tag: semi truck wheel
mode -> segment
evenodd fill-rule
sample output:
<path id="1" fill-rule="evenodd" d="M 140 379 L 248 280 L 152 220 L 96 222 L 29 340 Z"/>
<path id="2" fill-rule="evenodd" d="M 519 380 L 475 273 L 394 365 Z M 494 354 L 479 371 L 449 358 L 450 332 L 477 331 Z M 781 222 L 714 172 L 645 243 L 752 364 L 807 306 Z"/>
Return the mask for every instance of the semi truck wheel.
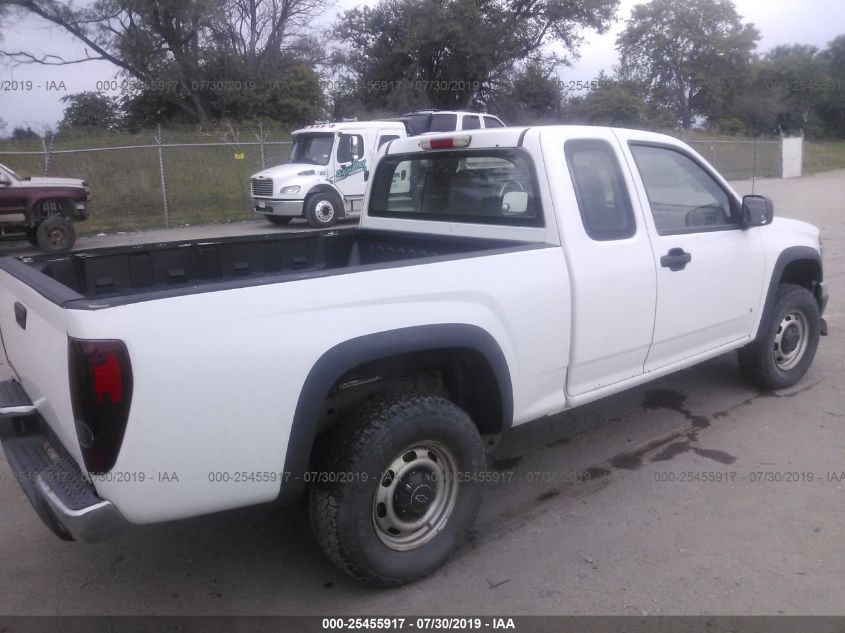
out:
<path id="1" fill-rule="evenodd" d="M 269 215 L 265 215 L 265 216 L 269 222 L 275 225 L 286 225 L 293 220 L 293 216 L 285 216 Z"/>
<path id="2" fill-rule="evenodd" d="M 761 389 L 768 390 L 784 389 L 797 383 L 808 370 L 814 358 L 818 346 L 820 334 L 820 317 L 818 304 L 810 291 L 800 285 L 785 283 L 779 286 L 774 303 L 769 311 L 763 316 L 757 338 L 738 352 L 739 367 L 746 378 Z"/>
<path id="3" fill-rule="evenodd" d="M 337 203 L 330 195 L 320 193 L 310 196 L 306 202 L 306 218 L 311 226 L 318 228 L 324 228 L 332 226 L 337 221 L 340 210 L 337 206 Z"/>
<path id="4" fill-rule="evenodd" d="M 76 237 L 75 230 L 71 221 L 63 217 L 55 216 L 47 219 L 40 223 L 37 229 L 37 241 L 39 246 L 46 251 L 55 252 L 60 252 L 69 250 L 73 247 Z"/>
<path id="5" fill-rule="evenodd" d="M 335 565 L 360 582 L 374 586 L 397 586 L 427 575 L 445 562 L 465 539 L 475 519 L 481 498 L 480 477 L 469 477 L 471 473 L 481 474 L 485 467 L 485 453 L 479 433 L 467 414 L 451 402 L 442 398 L 420 395 L 406 395 L 380 399 L 363 407 L 347 421 L 330 429 L 317 446 L 317 474 L 310 490 L 310 511 L 313 530 L 322 550 Z"/>

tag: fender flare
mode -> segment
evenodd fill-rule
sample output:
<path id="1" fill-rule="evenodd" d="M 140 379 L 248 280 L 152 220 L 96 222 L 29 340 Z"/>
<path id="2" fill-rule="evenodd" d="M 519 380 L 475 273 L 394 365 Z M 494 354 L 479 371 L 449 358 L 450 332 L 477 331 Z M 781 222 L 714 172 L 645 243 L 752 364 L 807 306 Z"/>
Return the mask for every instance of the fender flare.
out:
<path id="1" fill-rule="evenodd" d="M 499 388 L 502 416 L 502 430 L 510 428 L 513 418 L 513 392 L 510 370 L 500 346 L 492 336 L 480 327 L 464 324 L 438 324 L 408 327 L 366 335 L 342 342 L 324 353 L 312 367 L 302 387 L 291 426 L 283 470 L 285 474 L 278 499 L 282 503 L 290 503 L 300 497 L 306 486 L 302 476 L 307 469 L 316 435 L 316 426 L 321 406 L 335 383 L 347 372 L 361 364 L 406 353 L 448 348 L 464 348 L 480 353 L 492 369 Z"/>
<path id="2" fill-rule="evenodd" d="M 813 261 L 818 265 L 819 275 L 819 282 L 823 281 L 823 269 L 821 256 L 818 250 L 808 246 L 793 246 L 785 249 L 780 253 L 774 265 L 758 325 L 755 334 L 755 338 L 766 314 L 770 311 L 775 301 L 778 289 L 786 269 L 791 264 L 798 261 Z"/>

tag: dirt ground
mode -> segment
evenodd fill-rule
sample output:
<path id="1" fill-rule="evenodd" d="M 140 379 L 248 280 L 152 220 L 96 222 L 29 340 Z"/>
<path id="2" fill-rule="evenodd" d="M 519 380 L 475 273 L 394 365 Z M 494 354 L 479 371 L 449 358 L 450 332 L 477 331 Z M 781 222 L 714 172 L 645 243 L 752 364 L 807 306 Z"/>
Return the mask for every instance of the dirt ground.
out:
<path id="1" fill-rule="evenodd" d="M 774 198 L 776 214 L 812 221 L 822 228 L 831 301 L 826 316 L 830 329 L 807 376 L 795 389 L 763 396 L 742 382 L 732 354 L 559 416 L 518 427 L 505 437 L 492 459 L 493 469 L 514 472 L 514 482 L 489 486 L 471 543 L 431 577 L 401 589 L 378 591 L 361 588 L 332 567 L 311 538 L 305 508 L 258 507 L 175 523 L 139 528 L 113 540 L 94 545 L 60 542 L 42 526 L 0 457 L 0 614 L 582 614 L 845 614 L 845 315 L 842 307 L 845 294 L 845 170 L 792 180 L 760 180 L 754 190 Z M 79 247 L 274 231 L 279 229 L 259 222 L 80 239 Z M 569 474 L 589 468 L 596 478 L 588 483 L 571 483 Z M 536 481 L 530 472 L 560 472 L 558 481 Z M 0 246 L 7 253 L 25 252 L 25 246 Z M 742 182 L 736 189 L 748 194 L 752 183 Z"/>

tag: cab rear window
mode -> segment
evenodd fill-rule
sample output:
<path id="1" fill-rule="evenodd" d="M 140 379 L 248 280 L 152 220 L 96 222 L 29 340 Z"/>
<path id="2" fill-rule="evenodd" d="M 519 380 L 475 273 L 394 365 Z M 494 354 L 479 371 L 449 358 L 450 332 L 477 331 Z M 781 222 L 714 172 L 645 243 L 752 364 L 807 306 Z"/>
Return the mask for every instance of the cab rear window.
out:
<path id="1" fill-rule="evenodd" d="M 460 222 L 533 226 L 543 226 L 543 220 L 534 167 L 528 154 L 522 149 L 490 149 L 483 150 L 439 151 L 428 154 L 391 155 L 381 160 L 375 174 L 368 212 L 370 216 Z"/>

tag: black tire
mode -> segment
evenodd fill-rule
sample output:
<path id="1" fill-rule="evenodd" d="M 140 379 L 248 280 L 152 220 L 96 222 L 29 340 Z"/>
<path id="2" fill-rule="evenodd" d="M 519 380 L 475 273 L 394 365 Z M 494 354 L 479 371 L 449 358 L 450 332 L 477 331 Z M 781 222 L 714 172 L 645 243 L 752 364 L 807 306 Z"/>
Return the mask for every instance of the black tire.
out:
<path id="1" fill-rule="evenodd" d="M 317 228 L 326 228 L 335 224 L 339 216 L 341 210 L 335 197 L 327 194 L 319 193 L 311 196 L 305 201 L 306 208 L 305 217 L 310 225 Z"/>
<path id="2" fill-rule="evenodd" d="M 481 498 L 480 484 L 465 477 L 439 477 L 440 487 L 420 475 L 426 463 L 442 465 L 442 472 L 481 473 L 485 468 L 484 447 L 477 430 L 467 414 L 451 402 L 441 398 L 421 395 L 401 395 L 377 400 L 365 406 L 321 438 L 316 448 L 316 470 L 322 474 L 310 488 L 310 511 L 312 527 L 322 550 L 335 565 L 358 581 L 373 586 L 398 586 L 427 575 L 444 563 L 466 538 L 476 516 Z M 383 524 L 392 521 L 379 497 L 388 498 L 395 517 L 403 512 L 416 513 L 404 517 L 425 521 L 417 530 L 394 536 Z M 403 528 L 412 523 L 393 522 Z"/>
<path id="3" fill-rule="evenodd" d="M 33 246 L 37 247 L 39 244 L 37 235 L 38 225 L 34 227 L 26 229 L 26 238 L 29 243 Z"/>
<path id="4" fill-rule="evenodd" d="M 62 252 L 70 250 L 73 246 L 75 242 L 76 236 L 74 227 L 71 221 L 62 217 L 55 216 L 47 219 L 40 223 L 37 229 L 37 240 L 38 244 L 43 250 L 51 252 Z"/>
<path id="5" fill-rule="evenodd" d="M 773 306 L 763 317 L 757 337 L 752 343 L 738 351 L 739 368 L 747 379 L 763 390 L 775 390 L 787 388 L 797 383 L 805 374 L 812 363 L 818 346 L 820 334 L 820 317 L 818 304 L 810 291 L 799 285 L 784 283 L 779 286 Z"/>
<path id="6" fill-rule="evenodd" d="M 293 216 L 285 216 L 269 215 L 265 215 L 266 219 L 271 223 L 275 225 L 286 225 L 290 223 L 294 219 Z"/>

